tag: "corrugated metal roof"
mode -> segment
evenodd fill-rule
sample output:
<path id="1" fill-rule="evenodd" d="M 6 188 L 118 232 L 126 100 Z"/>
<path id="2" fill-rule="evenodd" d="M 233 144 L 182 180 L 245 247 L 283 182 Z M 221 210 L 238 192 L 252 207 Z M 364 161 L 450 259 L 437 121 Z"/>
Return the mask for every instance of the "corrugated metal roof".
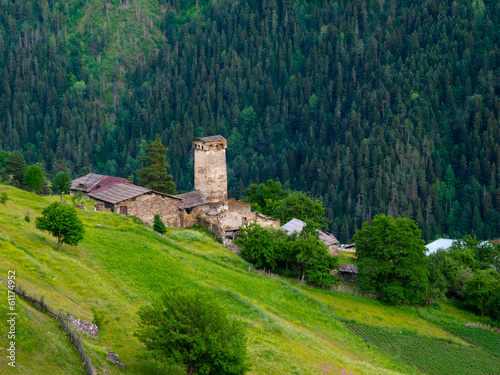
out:
<path id="1" fill-rule="evenodd" d="M 201 192 L 197 190 L 193 190 L 193 191 L 183 194 L 173 196 L 182 200 L 182 204 L 180 208 L 183 209 L 191 208 L 210 203 Z"/>
<path id="2" fill-rule="evenodd" d="M 319 231 L 319 239 L 323 241 L 327 247 L 335 244 L 339 244 L 339 242 L 333 234 L 320 230 Z"/>
<path id="3" fill-rule="evenodd" d="M 104 175 L 100 175 L 92 173 L 90 173 L 86 175 L 78 178 L 72 181 L 71 190 L 78 190 L 80 189 L 84 192 L 89 192 L 95 185 L 108 176 Z"/>
<path id="4" fill-rule="evenodd" d="M 193 141 L 211 142 L 224 141 L 226 140 L 223 136 L 219 135 L 213 135 L 215 136 L 211 136 L 205 137 L 197 138 Z"/>
<path id="5" fill-rule="evenodd" d="M 358 273 L 358 268 L 356 265 L 352 264 L 339 264 L 339 270 L 340 272 L 351 273 L 355 274 Z"/>
<path id="6" fill-rule="evenodd" d="M 294 233 L 300 233 L 306 224 L 305 222 L 299 219 L 294 218 L 282 226 L 280 228 L 286 231 L 288 235 L 290 235 Z"/>
<path id="7" fill-rule="evenodd" d="M 122 202 L 153 191 L 149 189 L 139 186 L 128 183 L 119 183 L 103 191 L 99 192 L 91 192 L 88 197 L 108 203 L 115 204 Z"/>

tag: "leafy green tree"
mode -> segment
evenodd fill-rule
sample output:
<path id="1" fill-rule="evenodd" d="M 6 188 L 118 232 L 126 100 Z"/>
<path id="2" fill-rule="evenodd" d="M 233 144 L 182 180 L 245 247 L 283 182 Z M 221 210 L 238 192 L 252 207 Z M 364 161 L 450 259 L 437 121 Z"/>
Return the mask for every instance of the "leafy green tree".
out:
<path id="1" fill-rule="evenodd" d="M 481 312 L 481 316 L 483 316 L 486 307 L 495 294 L 495 291 L 500 291 L 499 284 L 499 276 L 497 272 L 491 269 L 487 270 L 479 270 L 468 280 L 467 280 L 465 288 L 463 292 L 463 297 L 466 303 L 467 304 L 475 308 Z"/>
<path id="2" fill-rule="evenodd" d="M 253 184 L 248 188 L 244 190 L 244 194 L 247 196 L 247 200 L 252 206 L 252 210 L 260 212 L 265 215 L 272 215 L 277 206 L 281 200 L 289 195 L 289 191 L 283 189 L 282 184 L 278 181 L 270 179 L 264 184 Z"/>
<path id="3" fill-rule="evenodd" d="M 421 231 L 413 221 L 407 218 L 399 218 L 394 221 L 391 217 L 382 214 L 375 216 L 371 225 L 364 223 L 361 229 L 357 231 L 353 238 L 356 244 L 357 262 L 359 270 L 358 277 L 362 289 L 368 292 L 376 293 L 391 303 L 401 303 L 418 304 L 423 302 L 428 293 L 428 271 L 426 267 L 426 259 L 424 242 L 421 238 Z"/>
<path id="4" fill-rule="evenodd" d="M 158 214 L 157 213 L 154 217 L 153 229 L 157 232 L 161 234 L 165 234 L 167 230 L 165 225 Z"/>
<path id="5" fill-rule="evenodd" d="M 166 155 L 168 151 L 168 148 L 164 147 L 158 134 L 155 139 L 149 143 L 146 149 L 146 156 L 139 157 L 138 160 L 147 164 L 141 169 L 137 170 L 138 179 L 140 184 L 150 189 L 169 194 L 175 194 L 176 188 L 172 175 L 169 175 L 167 171 L 170 166 L 167 160 Z"/>
<path id="6" fill-rule="evenodd" d="M 85 230 L 82 222 L 79 218 L 76 209 L 70 206 L 64 205 L 58 202 L 54 202 L 45 208 L 42 212 L 42 216 L 36 218 L 36 227 L 41 230 L 47 231 L 57 238 L 57 249 L 64 243 L 69 245 L 76 246 L 84 237 Z"/>
<path id="7" fill-rule="evenodd" d="M 72 181 L 70 176 L 67 172 L 59 171 L 54 178 L 52 186 L 53 189 L 56 194 L 60 194 L 62 199 L 63 194 L 67 194 L 70 192 L 71 186 Z"/>
<path id="8" fill-rule="evenodd" d="M 265 228 L 259 225 L 255 222 L 248 222 L 241 227 L 239 232 L 240 236 L 235 242 L 241 247 L 241 254 L 258 268 L 266 268 L 273 271 L 280 267 L 300 268 L 300 276 L 306 276 L 308 281 L 320 285 L 330 286 L 337 282 L 338 278 L 330 274 L 332 269 L 336 268 L 338 264 L 337 258 L 330 255 L 326 246 L 318 237 L 316 232 L 287 235 L 285 231 L 272 228 Z"/>
<path id="9" fill-rule="evenodd" d="M 196 290 L 182 290 L 175 288 L 167 291 L 151 305 L 140 308 L 138 314 L 140 319 L 139 328 L 134 335 L 146 346 L 140 351 L 139 357 L 156 359 L 164 369 L 172 365 L 181 365 L 185 367 L 188 375 L 197 374 L 211 374 L 230 375 L 243 374 L 249 369 L 245 362 L 246 356 L 246 337 L 242 325 L 238 322 L 229 319 L 225 310 L 208 293 Z"/>
<path id="10" fill-rule="evenodd" d="M 26 164 L 25 160 L 23 156 L 19 151 L 15 150 L 10 155 L 5 161 L 6 167 L 6 172 L 11 175 L 16 185 L 19 186 L 23 179 L 24 174 L 26 170 Z"/>
<path id="11" fill-rule="evenodd" d="M 297 218 L 306 222 L 307 224 L 305 228 L 306 230 L 311 232 L 319 228 L 325 228 L 327 224 L 322 203 L 320 201 L 309 198 L 305 193 L 299 192 L 292 192 L 282 200 L 279 203 L 274 210 L 273 216 L 277 218 L 284 224 L 294 218 Z"/>
<path id="12" fill-rule="evenodd" d="M 44 178 L 43 171 L 41 167 L 35 164 L 28 167 L 27 168 L 25 173 L 23 179 L 24 184 L 32 191 L 37 192 L 41 190 L 42 184 Z"/>
<path id="13" fill-rule="evenodd" d="M 287 257 L 280 251 L 286 240 L 286 233 L 270 228 L 264 228 L 253 221 L 245 223 L 240 229 L 239 232 L 240 237 L 237 239 L 236 243 L 241 246 L 241 255 L 253 263 L 254 263 L 257 268 L 263 268 L 275 270 L 281 257 Z"/>

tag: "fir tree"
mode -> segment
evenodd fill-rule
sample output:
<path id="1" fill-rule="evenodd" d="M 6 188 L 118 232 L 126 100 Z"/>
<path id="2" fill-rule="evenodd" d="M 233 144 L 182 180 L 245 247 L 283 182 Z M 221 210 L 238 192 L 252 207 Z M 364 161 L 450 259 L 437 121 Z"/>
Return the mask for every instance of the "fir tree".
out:
<path id="1" fill-rule="evenodd" d="M 174 194 L 176 190 L 175 182 L 173 180 L 173 176 L 168 174 L 167 170 L 170 166 L 166 158 L 166 153 L 168 152 L 168 148 L 164 147 L 158 134 L 157 133 L 155 140 L 149 143 L 146 149 L 147 156 L 139 157 L 137 161 L 146 163 L 145 167 L 137 171 L 139 183 L 147 188 L 168 194 Z"/>

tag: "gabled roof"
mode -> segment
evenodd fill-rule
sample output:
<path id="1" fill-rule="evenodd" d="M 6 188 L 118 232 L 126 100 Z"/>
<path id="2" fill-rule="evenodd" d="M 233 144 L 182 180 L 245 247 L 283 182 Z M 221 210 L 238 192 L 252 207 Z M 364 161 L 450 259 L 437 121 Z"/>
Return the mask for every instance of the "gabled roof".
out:
<path id="1" fill-rule="evenodd" d="M 90 173 L 86 175 L 78 178 L 72 181 L 71 190 L 77 190 L 81 189 L 83 193 L 84 192 L 88 192 L 93 188 L 102 180 L 108 176 L 104 175 L 100 175 L 92 173 Z"/>
<path id="2" fill-rule="evenodd" d="M 213 135 L 215 136 L 211 136 L 205 137 L 197 138 L 193 141 L 211 142 L 224 141 L 226 140 L 223 136 L 219 135 Z"/>
<path id="3" fill-rule="evenodd" d="M 340 272 L 357 274 L 358 272 L 358 268 L 356 265 L 352 264 L 339 264 L 339 270 Z"/>
<path id="4" fill-rule="evenodd" d="M 327 247 L 335 244 L 339 245 L 339 242 L 333 234 L 320 230 L 318 231 L 319 235 L 319 239 L 324 242 Z"/>
<path id="5" fill-rule="evenodd" d="M 201 192 L 197 190 L 193 190 L 193 191 L 183 194 L 181 194 L 173 196 L 182 200 L 182 204 L 179 208 L 184 209 L 196 207 L 202 205 L 208 204 L 210 203 Z"/>
<path id="6" fill-rule="evenodd" d="M 128 183 L 119 183 L 100 192 L 91 192 L 89 195 L 91 198 L 102 201 L 107 203 L 116 204 L 136 197 L 148 193 L 153 192 L 152 190 L 139 186 Z"/>
<path id="7" fill-rule="evenodd" d="M 299 219 L 294 218 L 282 226 L 280 228 L 286 231 L 288 235 L 290 235 L 294 233 L 300 233 L 303 229 L 306 224 L 305 222 Z"/>

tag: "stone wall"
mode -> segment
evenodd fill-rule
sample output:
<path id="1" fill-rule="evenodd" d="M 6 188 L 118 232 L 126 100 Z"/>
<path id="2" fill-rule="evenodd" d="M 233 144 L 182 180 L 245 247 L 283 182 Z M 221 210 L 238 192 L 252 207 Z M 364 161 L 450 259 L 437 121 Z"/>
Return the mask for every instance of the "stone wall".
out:
<path id="1" fill-rule="evenodd" d="M 194 185 L 195 189 L 201 191 L 207 198 L 210 202 L 227 201 L 227 179 L 226 152 L 227 144 L 225 140 L 224 141 L 208 142 L 195 141 L 193 144 L 194 152 Z"/>
<path id="2" fill-rule="evenodd" d="M 258 224 L 264 227 L 272 227 L 276 229 L 280 229 L 280 220 L 274 219 L 275 218 L 265 216 L 257 212 L 255 212 L 255 219 L 257 223 Z"/>
<path id="3" fill-rule="evenodd" d="M 150 192 L 129 200 L 119 203 L 114 206 L 114 212 L 120 213 L 120 207 L 127 207 L 127 215 L 136 217 L 148 225 L 153 225 L 154 215 L 158 214 L 167 227 L 181 227 L 181 209 L 180 211 L 181 200 L 162 195 L 154 192 Z"/>

